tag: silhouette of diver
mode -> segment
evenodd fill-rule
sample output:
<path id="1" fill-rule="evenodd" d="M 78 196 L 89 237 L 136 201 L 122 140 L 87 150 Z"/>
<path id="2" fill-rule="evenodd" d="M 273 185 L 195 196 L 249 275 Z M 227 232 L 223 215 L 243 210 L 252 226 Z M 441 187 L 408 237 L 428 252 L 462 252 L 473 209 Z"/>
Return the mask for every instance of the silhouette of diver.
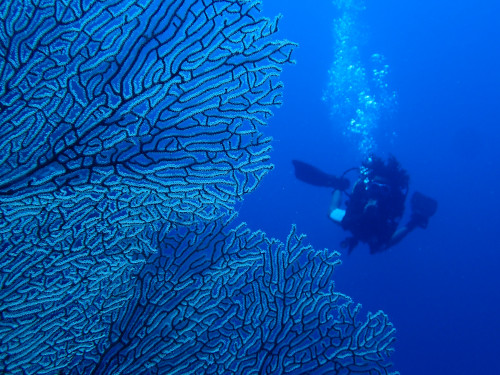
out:
<path id="1" fill-rule="evenodd" d="M 352 169 L 345 172 L 340 178 L 326 173 L 313 166 L 297 160 L 293 160 L 296 177 L 300 180 L 316 186 L 322 186 L 334 188 L 329 213 L 329 218 L 341 225 L 343 229 L 351 232 L 353 236 L 346 238 L 341 244 L 350 254 L 359 241 L 369 244 L 371 254 L 384 251 L 399 242 L 409 233 L 417 227 L 426 228 L 430 217 L 434 215 L 437 209 L 437 201 L 418 192 L 414 193 L 411 200 L 412 213 L 409 222 L 405 225 L 399 226 L 405 207 L 405 201 L 408 193 L 409 177 L 406 171 L 402 169 L 395 157 L 390 156 L 386 162 L 382 159 L 374 155 L 370 155 L 364 160 L 360 169 L 360 177 L 356 182 L 350 194 L 345 193 L 349 198 L 346 202 L 346 209 L 341 208 L 342 202 L 342 195 L 349 187 L 349 180 L 343 176 Z"/>

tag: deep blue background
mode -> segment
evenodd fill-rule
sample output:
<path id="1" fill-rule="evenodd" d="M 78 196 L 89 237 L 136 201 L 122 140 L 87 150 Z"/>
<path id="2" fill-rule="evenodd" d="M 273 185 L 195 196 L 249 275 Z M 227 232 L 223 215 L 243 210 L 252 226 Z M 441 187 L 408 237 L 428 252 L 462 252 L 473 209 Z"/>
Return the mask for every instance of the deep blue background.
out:
<path id="1" fill-rule="evenodd" d="M 384 55 L 390 67 L 389 83 L 398 94 L 398 111 L 392 118 L 381 123 L 377 140 L 381 154 L 393 153 L 411 174 L 411 189 L 421 191 L 438 199 L 439 209 L 426 231 L 418 229 L 389 252 L 371 257 L 366 246 L 359 246 L 352 255 L 342 254 L 343 263 L 336 273 L 336 288 L 363 304 L 365 312 L 381 309 L 388 313 L 397 330 L 396 351 L 393 358 L 396 367 L 403 375 L 440 374 L 500 374 L 500 364 L 497 359 L 500 348 L 500 248 L 499 244 L 500 176 L 500 153 L 497 149 L 500 139 L 499 105 L 500 101 L 500 34 L 498 26 L 499 1 L 454 1 L 425 0 L 417 2 L 405 2 L 398 0 L 368 0 L 360 21 L 366 28 L 368 39 L 361 47 L 364 57 L 376 52 Z M 331 192 L 327 189 L 311 187 L 294 179 L 291 160 L 298 157 L 336 175 L 360 163 L 361 155 L 356 146 L 342 135 L 342 126 L 331 119 L 327 105 L 320 100 L 328 80 L 327 72 L 333 59 L 334 50 L 332 23 L 337 14 L 331 1 L 264 0 L 263 9 L 267 16 L 283 14 L 280 36 L 301 44 L 294 55 L 298 65 L 287 67 L 283 75 L 285 85 L 284 104 L 275 114 L 264 132 L 274 137 L 273 161 L 276 167 L 240 206 L 240 217 L 254 229 L 262 229 L 272 236 L 285 239 L 293 222 L 299 231 L 307 234 L 312 245 L 318 248 L 338 249 L 338 243 L 347 235 L 326 217 Z M 382 135 L 384 131 L 395 131 L 398 135 L 392 142 Z"/>

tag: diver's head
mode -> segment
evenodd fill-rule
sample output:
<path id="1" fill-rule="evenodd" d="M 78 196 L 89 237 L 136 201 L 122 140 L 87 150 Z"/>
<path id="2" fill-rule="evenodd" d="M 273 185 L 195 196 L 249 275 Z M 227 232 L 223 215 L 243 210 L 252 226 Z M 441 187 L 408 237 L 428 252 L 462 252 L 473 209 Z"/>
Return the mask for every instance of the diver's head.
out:
<path id="1" fill-rule="evenodd" d="M 379 157 L 371 153 L 362 163 L 362 167 L 361 171 L 363 176 L 370 181 L 383 181 L 384 183 L 394 187 L 399 187 L 402 191 L 407 191 L 409 183 L 409 174 L 402 168 L 400 164 L 394 156 L 390 155 L 386 161 Z"/>

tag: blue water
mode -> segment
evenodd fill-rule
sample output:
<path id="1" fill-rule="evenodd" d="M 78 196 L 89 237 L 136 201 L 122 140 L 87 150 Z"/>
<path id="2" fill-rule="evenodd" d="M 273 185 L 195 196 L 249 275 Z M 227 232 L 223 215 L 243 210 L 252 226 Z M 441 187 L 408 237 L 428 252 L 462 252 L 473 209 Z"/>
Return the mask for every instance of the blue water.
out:
<path id="1" fill-rule="evenodd" d="M 498 68 L 500 32 L 497 26 L 500 3 L 491 0 L 475 2 L 437 1 L 404 2 L 393 0 L 366 1 L 366 10 L 360 13 L 358 24 L 364 36 L 359 42 L 361 64 L 368 64 L 368 57 L 375 53 L 383 54 L 390 69 L 386 82 L 397 94 L 397 107 L 394 114 L 380 120 L 373 132 L 379 155 L 394 154 L 411 175 L 410 188 L 425 193 L 439 200 L 439 209 L 426 230 L 418 229 L 389 251 L 378 255 L 370 255 L 367 246 L 358 246 L 351 255 L 342 254 L 343 265 L 337 269 L 336 280 L 337 289 L 363 304 L 365 311 L 385 310 L 397 329 L 396 351 L 393 357 L 395 367 L 403 374 L 500 374 L 498 357 L 500 322 L 498 318 L 500 303 L 500 261 L 498 233 L 500 198 L 498 166 L 500 133 L 498 114 L 500 72 Z M 294 222 L 316 248 L 339 249 L 338 243 L 347 235 L 326 217 L 331 190 L 305 185 L 294 178 L 291 159 L 301 159 L 335 175 L 359 164 L 364 153 L 345 132 L 346 125 L 333 118 L 328 104 L 321 100 L 329 80 L 328 72 L 334 57 L 334 32 L 331 26 L 339 13 L 330 0 L 319 0 L 310 5 L 300 1 L 265 0 L 263 10 L 268 16 L 282 13 L 281 36 L 300 44 L 294 56 L 297 64 L 286 69 L 282 77 L 285 84 L 284 104 L 270 121 L 266 132 L 274 137 L 272 158 L 275 168 L 240 206 L 240 218 L 248 222 L 250 227 L 264 229 L 270 236 L 284 238 Z"/>

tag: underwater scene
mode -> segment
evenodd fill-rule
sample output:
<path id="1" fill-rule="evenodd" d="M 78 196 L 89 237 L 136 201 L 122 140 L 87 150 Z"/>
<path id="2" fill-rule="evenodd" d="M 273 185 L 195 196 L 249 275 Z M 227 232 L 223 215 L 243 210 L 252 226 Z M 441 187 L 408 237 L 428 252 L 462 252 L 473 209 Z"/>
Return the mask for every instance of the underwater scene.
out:
<path id="1" fill-rule="evenodd" d="M 500 373 L 500 308 L 499 173 L 500 31 L 497 25 L 500 3 L 494 0 L 405 2 L 393 0 L 141 0 L 1 0 L 0 5 L 0 374 L 274 374 L 459 375 Z"/>

